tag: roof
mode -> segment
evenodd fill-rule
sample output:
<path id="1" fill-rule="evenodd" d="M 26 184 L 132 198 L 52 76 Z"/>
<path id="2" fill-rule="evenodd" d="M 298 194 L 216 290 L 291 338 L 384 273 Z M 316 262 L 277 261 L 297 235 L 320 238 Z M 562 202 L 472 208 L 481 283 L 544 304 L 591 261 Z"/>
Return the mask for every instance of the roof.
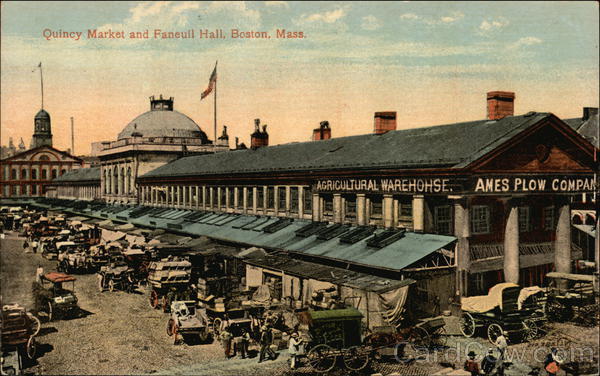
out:
<path id="1" fill-rule="evenodd" d="M 325 321 L 334 320 L 347 319 L 362 318 L 363 316 L 360 311 L 354 308 L 347 308 L 343 309 L 328 310 L 316 311 L 309 311 L 311 318 L 313 322 L 318 321 Z"/>
<path id="2" fill-rule="evenodd" d="M 207 139 L 206 135 L 192 119 L 182 113 L 175 111 L 159 110 L 145 112 L 134 119 L 118 134 L 118 140 L 124 139 L 132 137 L 132 133 L 136 132 L 140 133 L 142 137 L 193 137 Z"/>
<path id="3" fill-rule="evenodd" d="M 90 182 L 97 181 L 99 184 L 100 178 L 100 167 L 94 167 L 90 168 L 81 168 L 68 171 L 62 175 L 53 180 L 54 183 L 81 182 Z"/>
<path id="4" fill-rule="evenodd" d="M 35 115 L 35 119 L 50 119 L 50 116 L 48 112 L 43 109 L 42 109 Z"/>
<path id="5" fill-rule="evenodd" d="M 341 242 L 339 237 L 357 228 L 349 225 L 345 232 L 328 240 L 319 239 L 317 234 L 304 237 L 297 235 L 297 231 L 314 222 L 303 220 L 294 220 L 284 227 L 272 233 L 262 230 L 282 219 L 275 217 L 263 217 L 222 213 L 204 213 L 174 209 L 169 209 L 158 212 L 149 212 L 139 217 L 129 217 L 130 212 L 136 208 L 129 208 L 117 214 L 121 217 L 128 217 L 128 222 L 141 226 L 167 229 L 176 225 L 178 234 L 190 236 L 205 236 L 218 240 L 273 250 L 280 250 L 312 258 L 316 257 L 373 268 L 398 271 L 408 267 L 436 251 L 453 243 L 457 238 L 450 236 L 407 232 L 397 240 L 379 248 L 369 246 L 368 242 L 373 239 L 372 234 L 352 244 Z M 180 238 L 169 233 L 161 242 L 169 241 L 175 243 L 179 243 Z M 377 229 L 373 234 L 378 236 L 387 230 Z M 205 214 L 199 218 L 185 217 L 193 214 Z"/>
<path id="6" fill-rule="evenodd" d="M 599 109 L 595 108 L 595 112 L 592 111 L 590 115 L 579 118 L 565 119 L 563 121 L 585 138 L 591 143 L 597 147 L 600 147 L 600 142 L 598 138 L 599 127 L 598 110 Z M 591 109 L 593 110 L 593 108 L 588 108 L 588 110 Z"/>
<path id="7" fill-rule="evenodd" d="M 77 279 L 76 278 L 70 275 L 62 273 L 55 272 L 51 272 L 44 275 L 45 279 L 54 283 L 58 283 L 65 282 L 74 281 Z"/>
<path id="8" fill-rule="evenodd" d="M 264 254 L 258 257 L 253 254 L 243 260 L 245 263 L 273 270 L 279 270 L 285 272 L 286 275 L 290 275 L 322 281 L 337 285 L 349 287 L 371 292 L 382 293 L 414 283 L 414 280 L 407 278 L 400 280 L 390 279 L 359 272 L 331 266 L 295 259 L 280 253 L 272 253 L 268 255 Z M 238 258 L 242 255 L 241 251 L 238 255 Z"/>
<path id="9" fill-rule="evenodd" d="M 374 134 L 335 138 L 313 142 L 292 143 L 255 149 L 237 150 L 232 152 L 200 155 L 182 158 L 148 172 L 141 178 L 208 175 L 220 175 L 234 173 L 247 173 L 368 168 L 414 168 L 437 167 L 460 168 L 479 158 L 527 128 L 547 118 L 554 117 L 553 114 L 532 112 L 524 115 L 507 117 L 499 120 L 482 120 L 445 125 L 392 131 L 380 135 Z"/>

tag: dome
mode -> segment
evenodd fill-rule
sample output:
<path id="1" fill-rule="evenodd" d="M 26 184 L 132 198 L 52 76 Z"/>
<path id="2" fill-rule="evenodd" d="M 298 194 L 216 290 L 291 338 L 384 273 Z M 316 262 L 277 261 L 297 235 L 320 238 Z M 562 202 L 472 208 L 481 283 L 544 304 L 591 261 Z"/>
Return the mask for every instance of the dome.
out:
<path id="1" fill-rule="evenodd" d="M 50 115 L 43 109 L 42 109 L 36 114 L 34 119 L 46 119 L 50 120 Z"/>
<path id="2" fill-rule="evenodd" d="M 142 114 L 131 121 L 118 135 L 118 140 L 131 138 L 133 133 L 138 133 L 143 137 L 175 137 L 198 138 L 202 138 L 204 142 L 207 141 L 207 136 L 193 120 L 181 113 L 173 110 L 167 111 L 156 111 L 152 110 Z"/>

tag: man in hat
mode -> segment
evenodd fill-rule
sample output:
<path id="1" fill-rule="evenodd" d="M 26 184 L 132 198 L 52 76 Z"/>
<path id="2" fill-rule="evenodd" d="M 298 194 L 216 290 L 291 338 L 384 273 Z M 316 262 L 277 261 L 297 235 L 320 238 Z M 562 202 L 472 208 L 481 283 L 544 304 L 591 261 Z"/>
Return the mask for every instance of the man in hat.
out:
<path id="1" fill-rule="evenodd" d="M 220 334 L 220 337 L 226 358 L 227 359 L 231 358 L 231 348 L 232 340 L 233 336 L 229 329 L 229 326 L 225 327 L 224 327 Z"/>
<path id="2" fill-rule="evenodd" d="M 494 357 L 492 348 L 488 348 L 488 352 L 486 356 L 484 358 L 481 363 L 481 368 L 485 375 L 492 375 L 492 373 L 496 365 L 497 359 Z"/>
<path id="3" fill-rule="evenodd" d="M 465 371 L 470 372 L 471 376 L 477 376 L 480 374 L 479 365 L 475 359 L 476 353 L 475 355 L 474 351 L 470 351 L 468 354 L 468 359 L 465 361 L 464 368 Z"/>
<path id="4" fill-rule="evenodd" d="M 501 364 L 504 360 L 504 358 L 505 352 L 508 346 L 507 339 L 506 335 L 507 337 L 508 333 L 506 331 L 502 331 L 500 335 L 497 338 L 494 344 L 495 344 L 499 352 L 499 356 L 498 360 L 499 360 Z"/>
<path id="5" fill-rule="evenodd" d="M 276 360 L 276 355 L 270 347 L 272 343 L 273 339 L 272 331 L 269 325 L 265 324 L 261 329 L 260 342 L 259 340 L 260 346 L 260 351 L 258 363 L 261 363 L 265 357 L 265 354 L 268 355 L 271 360 Z"/>

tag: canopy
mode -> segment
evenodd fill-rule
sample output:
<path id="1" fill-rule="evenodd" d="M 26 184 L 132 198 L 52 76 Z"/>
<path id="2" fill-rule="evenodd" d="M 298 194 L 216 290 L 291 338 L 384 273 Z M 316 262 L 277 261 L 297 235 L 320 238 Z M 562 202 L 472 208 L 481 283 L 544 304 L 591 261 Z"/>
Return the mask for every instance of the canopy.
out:
<path id="1" fill-rule="evenodd" d="M 55 272 L 51 272 L 44 275 L 45 279 L 54 283 L 58 283 L 65 282 L 74 281 L 77 279 L 76 278 L 70 275 L 62 273 Z"/>
<path id="2" fill-rule="evenodd" d="M 488 295 L 468 297 L 461 298 L 462 311 L 475 312 L 481 313 L 490 311 L 499 305 L 502 310 L 502 294 L 503 290 L 513 287 L 520 287 L 516 284 L 506 282 L 508 283 L 498 283 L 489 290 Z"/>
<path id="3" fill-rule="evenodd" d="M 594 276 L 592 275 L 577 274 L 567 273 L 551 272 L 546 274 L 547 279 L 548 278 L 559 279 L 564 279 L 573 281 L 594 283 L 593 282 L 594 280 Z"/>

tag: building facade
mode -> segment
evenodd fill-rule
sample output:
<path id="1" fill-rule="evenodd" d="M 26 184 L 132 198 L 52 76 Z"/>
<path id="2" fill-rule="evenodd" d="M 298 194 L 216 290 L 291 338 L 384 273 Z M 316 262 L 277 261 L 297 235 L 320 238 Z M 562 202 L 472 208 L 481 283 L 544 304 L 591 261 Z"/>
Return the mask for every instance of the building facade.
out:
<path id="1" fill-rule="evenodd" d="M 99 144 L 95 153 L 100 159 L 100 189 L 102 199 L 108 202 L 117 203 L 138 203 L 137 181 L 138 177 L 156 168 L 186 155 L 193 155 L 220 152 L 229 150 L 228 143 L 228 137 L 225 132 L 216 146 L 212 142 L 194 121 L 182 113 L 175 111 L 173 106 L 174 102 L 173 98 L 165 99 L 162 95 L 158 98 L 150 97 L 150 111 L 143 113 L 131 121 L 119 134 L 116 141 L 109 141 Z"/>
<path id="2" fill-rule="evenodd" d="M 456 250 L 440 268 L 454 268 L 455 278 L 451 286 L 443 286 L 461 296 L 483 294 L 490 286 L 503 281 L 519 283 L 526 286 L 540 284 L 548 271 L 572 272 L 573 263 L 585 257 L 571 248 L 570 205 L 597 191 L 595 154 L 598 149 L 571 126 L 552 114 L 532 112 L 513 117 L 514 93 L 490 92 L 487 100 L 488 118 L 478 121 L 397 131 L 393 112 L 376 113 L 373 134 L 240 150 L 216 155 L 185 157 L 153 170 L 140 177 L 138 186 L 140 203 L 147 206 L 196 209 L 225 213 L 267 216 L 388 229 L 404 229 L 412 233 L 427 233 L 453 236 L 457 239 Z M 597 261 L 597 253 L 584 255 L 592 262 Z M 421 278 L 420 284 L 434 283 Z"/>

